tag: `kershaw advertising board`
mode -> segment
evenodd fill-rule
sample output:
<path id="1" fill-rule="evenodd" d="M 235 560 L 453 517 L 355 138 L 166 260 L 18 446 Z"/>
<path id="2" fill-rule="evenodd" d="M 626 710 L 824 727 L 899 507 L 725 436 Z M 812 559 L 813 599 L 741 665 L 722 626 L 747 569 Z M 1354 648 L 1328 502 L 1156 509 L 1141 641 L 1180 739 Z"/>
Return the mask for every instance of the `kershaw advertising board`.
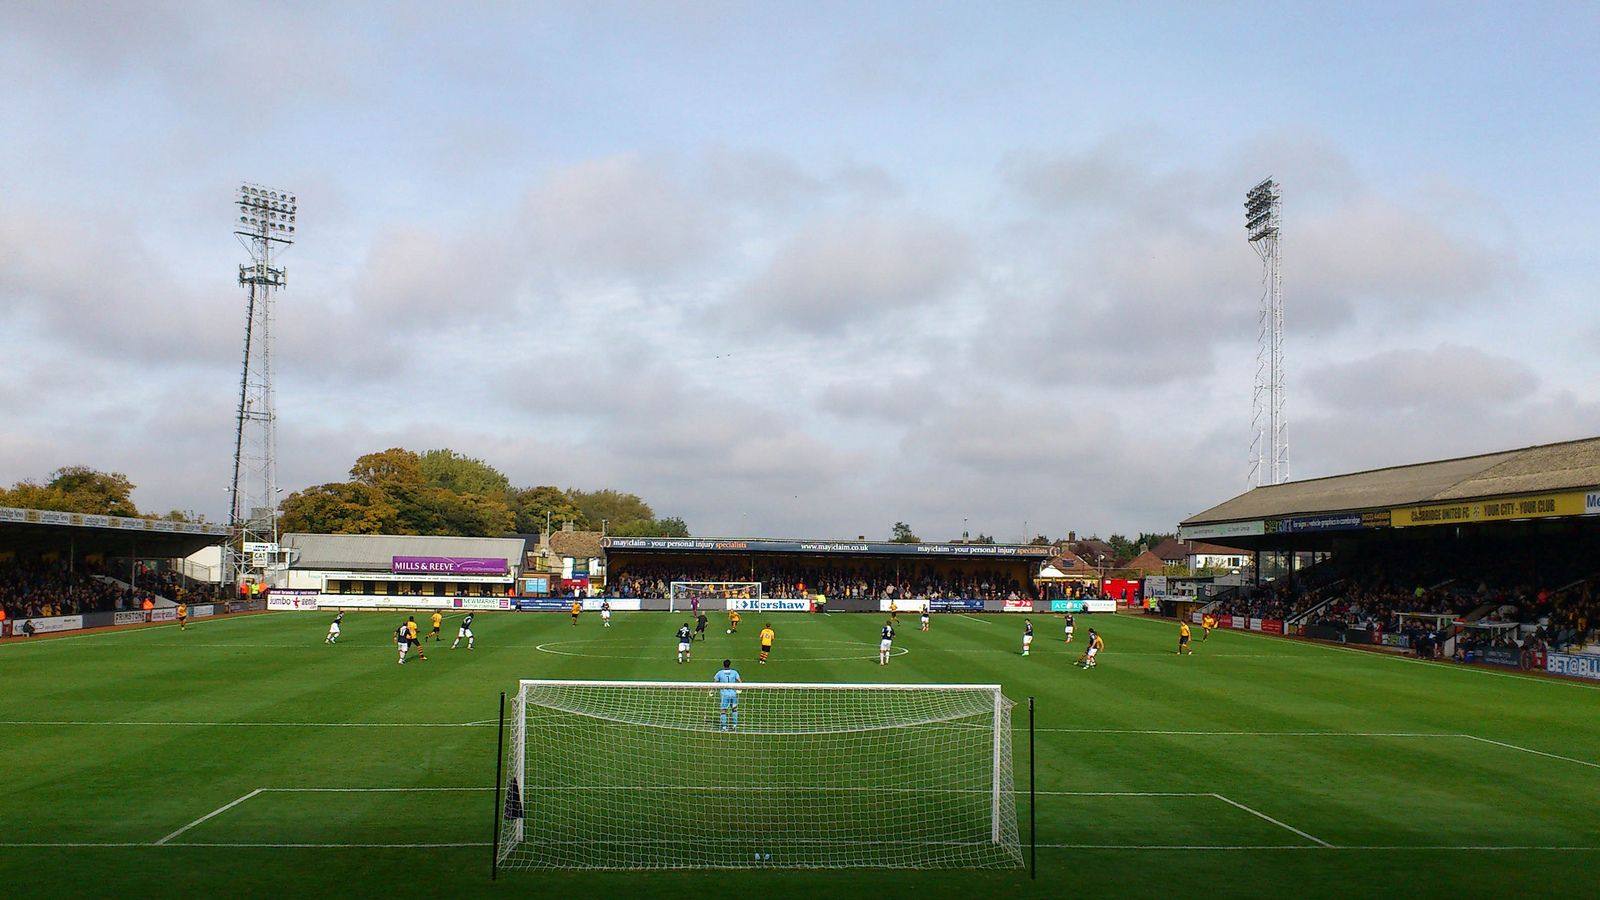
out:
<path id="1" fill-rule="evenodd" d="M 811 612 L 812 602 L 808 599 L 748 598 L 729 598 L 727 602 L 727 609 L 734 611 L 747 612 L 751 611 L 770 612 Z"/>

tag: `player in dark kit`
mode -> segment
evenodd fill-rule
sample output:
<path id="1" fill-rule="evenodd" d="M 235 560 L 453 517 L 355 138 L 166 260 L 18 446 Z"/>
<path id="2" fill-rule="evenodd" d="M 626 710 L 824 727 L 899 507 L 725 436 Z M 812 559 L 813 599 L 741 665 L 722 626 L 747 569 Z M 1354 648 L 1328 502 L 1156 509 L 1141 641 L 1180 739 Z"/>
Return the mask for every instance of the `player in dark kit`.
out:
<path id="1" fill-rule="evenodd" d="M 706 614 L 703 611 L 698 613 L 695 626 L 695 638 L 700 641 L 705 641 L 706 637 L 706 630 L 708 622 Z"/>
<path id="2" fill-rule="evenodd" d="M 469 612 L 463 619 L 460 624 L 457 637 L 453 643 L 451 649 L 455 649 L 463 637 L 468 640 L 468 650 L 474 649 L 474 637 L 471 627 L 473 619 L 473 615 Z"/>
<path id="3" fill-rule="evenodd" d="M 690 625 L 686 622 L 677 630 L 677 659 L 679 663 L 689 662 L 692 637 Z"/>

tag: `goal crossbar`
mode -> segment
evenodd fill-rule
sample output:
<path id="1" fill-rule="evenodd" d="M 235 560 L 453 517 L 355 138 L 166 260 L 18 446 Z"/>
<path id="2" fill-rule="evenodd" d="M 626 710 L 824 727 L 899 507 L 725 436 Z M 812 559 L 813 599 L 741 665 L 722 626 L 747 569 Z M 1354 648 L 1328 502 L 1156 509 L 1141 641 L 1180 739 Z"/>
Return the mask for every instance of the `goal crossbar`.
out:
<path id="1" fill-rule="evenodd" d="M 638 680 L 631 681 L 542 679 L 522 679 L 518 684 L 535 686 L 618 688 L 634 688 L 706 690 L 708 686 L 741 690 L 780 689 L 784 690 L 859 691 L 903 691 L 907 690 L 930 691 L 969 691 L 977 693 L 1002 693 L 1002 686 L 998 684 L 870 683 L 766 682 L 741 682 L 731 685 L 710 681 L 660 681 Z"/>

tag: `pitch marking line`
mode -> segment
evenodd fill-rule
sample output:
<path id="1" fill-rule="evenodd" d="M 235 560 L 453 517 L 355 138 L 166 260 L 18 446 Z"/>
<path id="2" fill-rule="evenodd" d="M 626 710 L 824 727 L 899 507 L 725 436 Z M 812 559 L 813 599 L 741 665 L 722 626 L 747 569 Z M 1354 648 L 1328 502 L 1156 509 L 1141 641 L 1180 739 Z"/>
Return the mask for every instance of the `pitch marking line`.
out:
<path id="1" fill-rule="evenodd" d="M 1462 738 L 1489 744 L 1510 749 L 1594 768 L 1600 769 L 1600 763 L 1597 763 L 1523 747 L 1499 741 L 1468 734 L 1460 734 L 1454 736 Z"/>
<path id="2" fill-rule="evenodd" d="M 263 792 L 258 788 L 204 815 L 160 839 L 153 844 L 157 846 L 166 844 L 174 838 L 210 819 L 239 805 Z"/>
<path id="3" fill-rule="evenodd" d="M 1210 796 L 1266 821 L 1298 835 L 1324 847 L 1333 848 L 1332 844 L 1265 814 L 1253 808 L 1217 793 L 1212 793 Z"/>

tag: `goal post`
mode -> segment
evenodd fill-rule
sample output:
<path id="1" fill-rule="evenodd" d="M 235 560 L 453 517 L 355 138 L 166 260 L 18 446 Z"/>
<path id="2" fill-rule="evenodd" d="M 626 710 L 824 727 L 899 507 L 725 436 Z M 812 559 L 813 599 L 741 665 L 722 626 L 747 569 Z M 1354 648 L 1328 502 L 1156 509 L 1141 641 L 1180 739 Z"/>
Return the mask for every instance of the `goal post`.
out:
<path id="1" fill-rule="evenodd" d="M 674 581 L 669 584 L 669 612 L 689 609 L 694 598 L 700 600 L 703 608 L 711 608 L 711 602 L 715 601 L 718 606 L 727 606 L 730 600 L 763 599 L 763 585 L 760 581 L 744 582 L 716 582 Z"/>
<path id="2" fill-rule="evenodd" d="M 584 681 L 524 680 L 514 700 L 498 856 L 500 869 L 895 868 L 1016 868 L 1024 864 L 1017 828 L 1011 752 L 1011 703 L 997 685 L 741 683 L 735 688 L 709 682 Z"/>

